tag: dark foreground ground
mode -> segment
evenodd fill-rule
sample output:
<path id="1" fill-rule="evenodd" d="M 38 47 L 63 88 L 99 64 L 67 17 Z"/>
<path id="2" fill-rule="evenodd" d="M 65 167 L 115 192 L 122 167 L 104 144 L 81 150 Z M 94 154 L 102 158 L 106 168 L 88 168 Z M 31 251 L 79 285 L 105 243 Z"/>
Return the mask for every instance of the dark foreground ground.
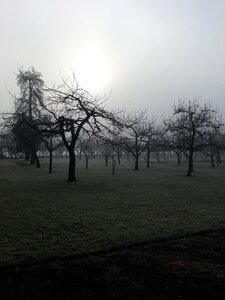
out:
<path id="1" fill-rule="evenodd" d="M 225 299 L 225 230 L 220 230 L 167 241 L 161 241 L 132 246 L 84 256 L 56 258 L 32 264 L 14 266 L 0 267 L 0 299 L 105 299 L 218 299 Z"/>

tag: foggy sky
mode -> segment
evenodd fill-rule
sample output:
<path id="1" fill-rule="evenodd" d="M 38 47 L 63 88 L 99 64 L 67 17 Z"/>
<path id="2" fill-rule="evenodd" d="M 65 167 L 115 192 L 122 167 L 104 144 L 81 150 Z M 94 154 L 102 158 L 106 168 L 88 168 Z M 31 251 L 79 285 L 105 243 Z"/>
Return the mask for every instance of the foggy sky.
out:
<path id="1" fill-rule="evenodd" d="M 157 115 L 168 114 L 173 104 L 179 99 L 198 97 L 211 101 L 225 115 L 225 0 L 91 0 L 0 0 L 1 7 L 0 14 L 0 35 L 1 39 L 0 56 L 0 111 L 9 108 L 9 97 L 6 87 L 11 91 L 15 90 L 15 74 L 22 65 L 24 69 L 33 66 L 42 73 L 46 84 L 50 86 L 54 83 L 60 81 L 60 74 L 68 75 L 73 69 L 81 85 L 95 94 L 111 94 L 108 104 L 112 107 L 124 107 L 132 109 L 148 108 L 150 114 Z"/>

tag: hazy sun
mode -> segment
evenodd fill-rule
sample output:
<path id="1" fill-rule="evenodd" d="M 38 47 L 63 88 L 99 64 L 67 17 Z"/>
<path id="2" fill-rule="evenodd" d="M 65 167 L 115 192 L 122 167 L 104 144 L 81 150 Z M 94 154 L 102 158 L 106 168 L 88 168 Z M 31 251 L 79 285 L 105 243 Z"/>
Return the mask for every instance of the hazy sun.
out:
<path id="1" fill-rule="evenodd" d="M 105 55 L 103 51 L 101 51 L 96 47 L 91 47 L 80 52 L 80 53 L 76 59 L 76 63 L 73 67 L 75 70 L 75 74 L 78 81 L 80 85 L 92 93 L 96 93 L 100 91 L 105 88 L 110 89 L 111 87 L 110 83 L 111 71 L 111 66 L 110 62 Z"/>

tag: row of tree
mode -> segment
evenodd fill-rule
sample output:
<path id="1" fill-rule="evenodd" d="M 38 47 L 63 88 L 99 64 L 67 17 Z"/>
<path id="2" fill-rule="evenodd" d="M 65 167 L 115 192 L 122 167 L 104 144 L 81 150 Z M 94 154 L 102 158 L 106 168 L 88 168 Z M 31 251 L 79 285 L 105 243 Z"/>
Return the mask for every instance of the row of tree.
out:
<path id="1" fill-rule="evenodd" d="M 41 73 L 32 68 L 25 71 L 21 69 L 17 75 L 17 84 L 20 89 L 19 97 L 14 96 L 14 108 L 12 112 L 3 114 L 3 128 L 0 138 L 0 150 L 5 147 L 4 143 L 8 142 L 8 150 L 11 146 L 11 155 L 20 153 L 33 164 L 40 168 L 40 163 L 38 155 L 40 149 L 44 144 L 49 153 L 49 170 L 51 174 L 52 168 L 53 150 L 64 147 L 69 156 L 68 181 L 76 181 L 76 150 L 81 149 L 86 157 L 86 166 L 88 162 L 88 150 L 93 143 L 103 146 L 110 151 L 114 161 L 115 155 L 119 159 L 122 154 L 131 154 L 135 162 L 135 170 L 139 169 L 139 159 L 145 152 L 148 168 L 149 166 L 151 153 L 160 151 L 172 151 L 176 154 L 178 165 L 182 154 L 188 161 L 188 167 L 187 176 L 191 176 L 193 171 L 193 161 L 195 153 L 201 152 L 210 157 L 213 165 L 215 156 L 220 162 L 220 152 L 225 149 L 223 123 L 210 103 L 203 103 L 197 100 L 187 101 L 180 101 L 174 106 L 172 116 L 163 120 L 160 125 L 153 118 L 149 120 L 147 111 L 139 111 L 134 113 L 122 112 L 114 112 L 106 107 L 106 99 L 95 98 L 82 88 L 80 88 L 74 76 L 70 79 L 63 79 L 61 84 L 52 88 L 45 86 Z M 3 157 L 3 151 L 1 150 L 0 156 Z"/>

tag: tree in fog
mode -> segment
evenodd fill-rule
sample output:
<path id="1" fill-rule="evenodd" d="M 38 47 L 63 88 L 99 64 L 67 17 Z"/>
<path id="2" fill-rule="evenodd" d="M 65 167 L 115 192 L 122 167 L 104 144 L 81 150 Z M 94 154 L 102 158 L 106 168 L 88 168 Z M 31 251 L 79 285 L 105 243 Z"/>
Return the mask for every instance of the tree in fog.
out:
<path id="1" fill-rule="evenodd" d="M 141 155 L 146 149 L 146 137 L 151 129 L 146 122 L 146 114 L 145 110 L 140 112 L 132 113 L 127 113 L 122 115 L 121 120 L 120 133 L 116 136 L 114 142 L 126 151 L 132 154 L 135 162 L 135 166 L 134 169 L 137 170 L 139 169 L 139 160 Z"/>
<path id="2" fill-rule="evenodd" d="M 207 139 L 208 143 L 207 144 L 204 148 L 202 152 L 205 156 L 209 157 L 211 162 L 211 166 L 214 167 L 215 165 L 215 159 L 218 166 L 221 162 L 220 156 L 220 152 L 224 150 L 225 148 L 225 137 L 222 131 L 216 128 L 208 131 Z"/>
<path id="3" fill-rule="evenodd" d="M 89 167 L 89 159 L 90 155 L 93 155 L 92 151 L 93 145 L 93 140 L 86 134 L 82 134 L 82 137 L 80 134 L 80 136 L 77 143 L 79 150 L 79 156 L 81 161 L 82 155 L 84 155 L 85 159 L 85 168 L 88 169 Z"/>
<path id="4" fill-rule="evenodd" d="M 5 135 L 4 134 L 0 134 L 0 159 L 3 159 L 4 157 L 5 142 L 4 144 Z"/>
<path id="5" fill-rule="evenodd" d="M 213 167 L 215 167 L 215 158 L 218 151 L 217 142 L 217 130 L 213 131 L 209 131 L 208 133 L 207 139 L 207 145 L 203 148 L 202 153 L 206 156 L 210 158 L 212 168 Z"/>
<path id="6" fill-rule="evenodd" d="M 181 165 L 181 161 L 182 149 L 183 139 L 182 132 L 178 130 L 171 130 L 172 122 L 172 120 L 169 120 L 169 122 L 165 121 L 164 135 L 163 136 L 161 140 L 161 145 L 168 150 L 174 152 L 176 156 L 178 165 Z"/>
<path id="7" fill-rule="evenodd" d="M 63 145 L 61 138 L 59 135 L 55 134 L 54 131 L 49 129 L 47 132 L 46 129 L 44 135 L 42 132 L 42 139 L 41 139 L 45 146 L 48 151 L 49 155 L 49 174 L 52 174 L 53 164 L 53 154 L 54 150 L 56 150 Z"/>
<path id="8" fill-rule="evenodd" d="M 147 121 L 145 127 L 145 140 L 146 146 L 145 144 L 146 162 L 146 167 L 149 168 L 150 166 L 150 156 L 153 151 L 157 150 L 160 146 L 160 141 L 163 134 L 163 133 L 162 129 L 158 126 L 156 126 L 156 121 L 154 120 L 150 121 Z"/>
<path id="9" fill-rule="evenodd" d="M 40 162 L 38 157 L 37 152 L 42 141 L 42 134 L 41 132 L 37 130 L 37 126 L 34 120 L 30 120 L 28 119 L 23 115 L 21 115 L 15 114 L 13 118 L 14 120 L 14 124 L 11 117 L 11 126 L 13 135 L 16 142 L 16 148 L 18 152 L 25 152 L 27 156 L 29 152 L 30 156 L 31 154 L 31 163 L 35 163 L 37 168 L 40 168 Z"/>
<path id="10" fill-rule="evenodd" d="M 173 113 L 173 117 L 165 122 L 169 131 L 175 136 L 179 137 L 180 149 L 185 156 L 187 157 L 188 161 L 188 167 L 187 176 L 191 176 L 193 171 L 193 157 L 195 153 L 202 150 L 208 143 L 207 137 L 208 131 L 212 129 L 219 128 L 220 126 L 219 122 L 216 119 L 216 112 L 212 109 L 211 105 L 206 103 L 202 104 L 199 102 L 194 100 L 186 102 L 181 101 L 176 105 L 174 106 Z"/>
<path id="11" fill-rule="evenodd" d="M 14 141 L 13 136 L 11 132 L 7 133 L 4 133 L 3 130 L 1 134 L 0 132 L 0 159 L 7 158 L 12 158 L 17 159 L 17 152 L 16 145 Z"/>
<path id="12" fill-rule="evenodd" d="M 76 163 L 75 150 L 80 134 L 84 133 L 90 136 L 101 130 L 102 127 L 107 127 L 106 122 L 109 120 L 113 122 L 114 118 L 113 114 L 106 110 L 103 105 L 105 101 L 93 97 L 85 90 L 79 87 L 74 77 L 73 77 L 71 81 L 67 80 L 63 80 L 63 83 L 56 88 L 46 89 L 45 101 L 40 101 L 45 114 L 49 114 L 53 120 L 52 123 L 53 132 L 60 134 L 60 135 L 69 155 L 69 160 L 68 181 L 76 181 Z"/>
<path id="13" fill-rule="evenodd" d="M 15 111 L 18 113 L 26 115 L 29 119 L 30 120 L 37 117 L 40 113 L 39 100 L 42 96 L 43 92 L 43 88 L 44 82 L 42 78 L 42 74 L 34 69 L 32 66 L 29 70 L 25 71 L 21 69 L 19 71 L 16 78 L 18 87 L 20 88 L 20 97 L 16 97 L 15 100 Z"/>
<path id="14" fill-rule="evenodd" d="M 20 96 L 18 97 L 14 96 L 15 107 L 15 111 L 7 118 L 8 126 L 11 126 L 17 146 L 18 151 L 24 151 L 27 161 L 30 157 L 32 163 L 36 162 L 36 166 L 40 168 L 40 165 L 37 154 L 38 148 L 40 144 L 40 139 L 41 135 L 35 131 L 36 122 L 40 117 L 41 113 L 40 108 L 39 101 L 43 96 L 43 88 L 44 82 L 41 73 L 37 71 L 33 68 L 28 69 L 30 70 L 25 71 L 21 69 L 19 71 L 16 78 L 18 86 L 20 90 Z"/>
<path id="15" fill-rule="evenodd" d="M 107 168 L 110 157 L 111 159 L 115 158 L 115 154 L 117 155 L 119 161 L 120 158 L 118 156 L 120 154 L 121 146 L 120 141 L 121 127 L 122 129 L 121 124 L 117 124 L 117 126 L 114 125 L 103 130 L 97 134 L 97 143 L 99 144 L 101 153 L 104 157 L 105 161 L 105 165 Z"/>

